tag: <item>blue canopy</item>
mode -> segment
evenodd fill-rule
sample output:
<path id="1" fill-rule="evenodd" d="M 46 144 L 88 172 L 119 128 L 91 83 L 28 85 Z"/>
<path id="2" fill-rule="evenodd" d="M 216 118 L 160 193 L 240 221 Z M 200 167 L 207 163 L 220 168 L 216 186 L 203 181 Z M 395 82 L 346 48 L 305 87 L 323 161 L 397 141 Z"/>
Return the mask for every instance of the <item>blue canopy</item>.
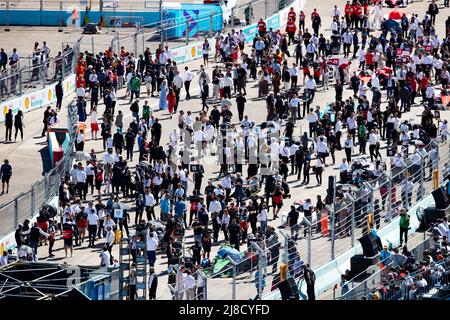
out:
<path id="1" fill-rule="evenodd" d="M 229 256 L 234 260 L 232 261 L 238 262 L 242 260 L 241 254 L 239 251 L 232 247 L 226 246 L 222 246 L 217 253 L 217 255 L 224 259 Z"/>

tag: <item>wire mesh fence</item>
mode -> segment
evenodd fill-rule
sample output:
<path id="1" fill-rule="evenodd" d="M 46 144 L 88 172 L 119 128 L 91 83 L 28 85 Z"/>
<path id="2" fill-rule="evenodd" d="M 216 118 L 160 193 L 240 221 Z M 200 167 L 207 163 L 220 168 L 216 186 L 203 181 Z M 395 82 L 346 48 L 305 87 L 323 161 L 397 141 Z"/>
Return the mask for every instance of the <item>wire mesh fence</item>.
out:
<path id="1" fill-rule="evenodd" d="M 2 222 L 0 225 L 0 237 L 5 236 L 16 228 L 18 224 L 31 217 L 45 204 L 49 202 L 52 198 L 58 194 L 61 179 L 70 168 L 72 164 L 72 160 L 74 156 L 73 145 L 76 135 L 77 124 L 76 103 L 70 103 L 68 107 L 68 118 L 69 144 L 66 150 L 64 150 L 64 156 L 48 174 L 41 180 L 37 182 L 26 192 L 19 195 L 8 203 L 0 207 L 0 217 Z"/>
<path id="2" fill-rule="evenodd" d="M 67 47 L 54 58 L 49 58 L 43 61 L 35 62 L 32 66 L 20 68 L 16 66 L 11 67 L 4 71 L 0 72 L 0 102 L 6 100 L 20 96 L 43 88 L 59 80 L 63 80 L 68 76 L 75 72 L 76 64 L 76 59 L 80 50 L 81 37 L 76 43 L 69 47 Z"/>

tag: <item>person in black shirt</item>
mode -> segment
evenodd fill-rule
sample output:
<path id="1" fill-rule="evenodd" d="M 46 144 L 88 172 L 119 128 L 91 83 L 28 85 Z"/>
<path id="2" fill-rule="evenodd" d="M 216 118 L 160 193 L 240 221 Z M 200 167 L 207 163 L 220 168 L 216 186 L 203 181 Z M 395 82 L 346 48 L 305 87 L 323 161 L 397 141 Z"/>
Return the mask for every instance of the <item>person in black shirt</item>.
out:
<path id="1" fill-rule="evenodd" d="M 205 229 L 208 227 L 209 219 L 209 215 L 208 213 L 203 206 L 199 209 L 199 210 L 197 214 L 199 219 L 199 222 L 203 225 Z"/>
<path id="2" fill-rule="evenodd" d="M 288 120 L 287 124 L 286 122 L 285 133 L 284 131 L 286 141 L 292 142 L 292 139 L 294 131 L 294 125 L 291 120 Z"/>
<path id="3" fill-rule="evenodd" d="M 24 241 L 22 234 L 23 226 L 22 224 L 19 224 L 15 232 L 15 235 L 16 247 L 19 248 L 21 247 Z"/>
<path id="4" fill-rule="evenodd" d="M 15 141 L 17 140 L 17 136 L 19 131 L 20 131 L 21 137 L 22 142 L 23 140 L 23 130 L 24 126 L 23 119 L 23 114 L 22 110 L 19 110 L 15 116 L 14 118 L 15 136 Z"/>
<path id="5" fill-rule="evenodd" d="M 10 178 L 12 175 L 12 168 L 10 164 L 8 159 L 5 159 L 4 162 L 0 168 L 0 175 L 2 183 L 2 190 L 1 194 L 4 194 L 5 186 L 6 183 L 6 193 L 8 193 L 9 189 L 9 182 Z"/>
<path id="6" fill-rule="evenodd" d="M 29 234 L 29 245 L 33 250 L 35 258 L 37 255 L 37 249 L 39 245 L 39 242 L 41 235 L 47 238 L 50 236 L 42 230 L 38 225 L 36 221 L 33 226 L 29 230 L 25 231 L 21 231 L 23 235 Z"/>
<path id="7" fill-rule="evenodd" d="M 250 200 L 249 204 L 247 207 L 249 214 L 247 219 L 250 224 L 252 229 L 252 233 L 256 235 L 257 229 L 257 206 Z"/>
<path id="8" fill-rule="evenodd" d="M 50 112 L 51 108 L 49 105 L 46 110 L 44 112 L 43 122 L 44 126 L 41 136 L 44 137 L 47 132 L 49 120 L 50 118 Z"/>
<path id="9" fill-rule="evenodd" d="M 239 121 L 242 121 L 243 119 L 244 114 L 245 104 L 247 101 L 245 97 L 239 92 L 236 98 L 237 107 L 238 111 Z"/>
<path id="10" fill-rule="evenodd" d="M 291 231 L 291 235 L 294 240 L 297 240 L 298 238 L 298 233 L 299 227 L 298 223 L 299 213 L 295 208 L 295 206 L 291 206 L 291 209 L 289 213 L 288 214 L 288 224 Z"/>
<path id="11" fill-rule="evenodd" d="M 197 193 L 197 194 L 201 194 L 200 191 L 201 189 L 202 179 L 204 176 L 204 169 L 203 165 L 200 164 L 198 170 L 199 171 L 194 172 L 194 191 L 198 192 Z"/>
<path id="12" fill-rule="evenodd" d="M 125 140 L 127 155 L 127 160 L 133 161 L 133 150 L 136 136 L 132 131 L 130 127 L 125 135 Z"/>
<path id="13" fill-rule="evenodd" d="M 12 137 L 11 139 L 12 134 L 13 120 L 13 116 L 12 109 L 9 109 L 5 116 L 5 120 L 6 134 L 5 141 L 12 141 Z"/>
<path id="14" fill-rule="evenodd" d="M 244 91 L 243 95 L 246 95 L 246 84 L 247 72 L 240 64 L 239 67 L 237 71 L 238 73 L 238 89 L 240 94 L 242 89 Z"/>
<path id="15" fill-rule="evenodd" d="M 214 192 L 215 187 L 213 186 L 211 181 L 208 181 L 208 185 L 205 188 L 204 195 L 205 193 L 206 197 L 207 206 L 209 209 L 209 205 L 212 200 L 212 199 Z"/>
<path id="16" fill-rule="evenodd" d="M 297 180 L 300 180 L 301 175 L 304 161 L 305 156 L 304 153 L 303 147 L 299 146 L 301 147 L 296 151 L 295 156 L 295 174 L 297 174 Z"/>
<path id="17" fill-rule="evenodd" d="M 215 128 L 218 128 L 221 116 L 221 112 L 218 110 L 216 104 L 215 106 L 214 104 L 213 109 L 210 114 L 210 118 L 212 119 L 212 123 Z"/>
<path id="18" fill-rule="evenodd" d="M 109 123 L 105 122 L 104 121 L 101 125 L 101 135 L 103 139 L 103 149 L 106 150 L 106 142 L 111 133 L 111 126 Z"/>
<path id="19" fill-rule="evenodd" d="M 190 247 L 189 251 L 192 256 L 192 261 L 194 265 L 200 265 L 201 259 L 201 254 L 202 248 L 201 243 L 197 240 L 196 240 L 194 245 Z"/>
<path id="20" fill-rule="evenodd" d="M 160 123 L 159 122 L 158 118 L 156 118 L 154 123 L 153 123 L 151 131 L 152 133 L 152 140 L 157 144 L 155 145 L 159 145 L 161 137 L 161 132 L 162 128 Z"/>
<path id="21" fill-rule="evenodd" d="M 229 237 L 231 246 L 232 245 L 234 245 L 234 248 L 239 251 L 240 237 L 241 232 L 242 232 L 241 228 L 238 223 L 237 223 L 235 218 L 233 218 L 231 224 L 229 224 L 228 229 Z"/>

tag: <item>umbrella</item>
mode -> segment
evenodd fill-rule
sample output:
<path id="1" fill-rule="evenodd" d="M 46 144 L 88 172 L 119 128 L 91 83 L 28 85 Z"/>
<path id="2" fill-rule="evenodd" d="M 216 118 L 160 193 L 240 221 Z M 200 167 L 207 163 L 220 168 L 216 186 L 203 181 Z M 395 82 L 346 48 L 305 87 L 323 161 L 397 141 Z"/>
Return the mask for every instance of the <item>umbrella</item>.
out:
<path id="1" fill-rule="evenodd" d="M 391 19 L 386 21 L 385 22 L 385 26 L 387 30 L 391 29 L 395 30 L 399 27 L 399 23 L 396 21 Z"/>
<path id="2" fill-rule="evenodd" d="M 392 11 L 389 15 L 389 19 L 392 20 L 401 20 L 401 19 L 403 15 L 404 14 L 400 11 L 396 9 Z"/>

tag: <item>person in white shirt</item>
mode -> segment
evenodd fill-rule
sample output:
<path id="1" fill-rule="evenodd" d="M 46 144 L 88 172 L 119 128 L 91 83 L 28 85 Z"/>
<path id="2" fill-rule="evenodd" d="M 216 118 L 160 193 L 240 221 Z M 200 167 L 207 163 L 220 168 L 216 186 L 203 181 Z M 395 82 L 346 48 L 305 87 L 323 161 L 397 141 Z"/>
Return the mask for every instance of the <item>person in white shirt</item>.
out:
<path id="1" fill-rule="evenodd" d="M 352 136 L 353 144 L 355 144 L 356 129 L 356 125 L 357 125 L 354 113 L 352 112 L 350 117 L 347 120 L 347 122 L 348 134 Z"/>
<path id="2" fill-rule="evenodd" d="M 168 57 L 165 51 L 163 50 L 165 49 L 162 49 L 160 54 L 159 57 L 159 62 L 160 66 L 165 67 L 165 66 L 167 63 Z"/>
<path id="3" fill-rule="evenodd" d="M 310 75 L 308 80 L 306 82 L 305 87 L 306 89 L 311 95 L 310 103 L 312 103 L 314 98 L 317 85 L 316 82 L 312 76 Z"/>
<path id="4" fill-rule="evenodd" d="M 229 197 L 231 193 L 232 184 L 231 180 L 231 176 L 229 173 L 221 180 L 221 184 L 224 189 L 225 189 L 226 195 L 226 201 L 229 201 Z"/>
<path id="5" fill-rule="evenodd" d="M 215 191 L 214 192 L 215 194 L 212 201 L 210 202 L 209 206 L 209 210 L 208 210 L 211 214 L 215 213 L 219 213 L 222 209 L 222 205 L 221 204 L 217 199 L 217 195 Z"/>
<path id="6" fill-rule="evenodd" d="M 79 198 L 82 199 L 86 200 L 87 190 L 87 186 L 86 182 L 87 180 L 87 176 L 85 171 L 81 163 L 78 164 L 77 179 L 77 183 L 76 187 L 78 195 Z"/>
<path id="7" fill-rule="evenodd" d="M 106 228 L 106 232 L 105 241 L 107 248 L 108 253 L 109 251 L 110 259 L 110 265 L 114 264 L 113 263 L 112 249 L 114 244 L 115 236 L 115 234 L 113 230 L 113 227 L 109 226 L 107 227 Z"/>
<path id="8" fill-rule="evenodd" d="M 150 267 L 154 267 L 156 259 L 156 251 L 158 247 L 159 243 L 158 237 L 155 231 L 150 228 L 152 227 L 148 227 L 147 229 L 146 240 L 147 258 L 148 257 Z"/>
<path id="9" fill-rule="evenodd" d="M 111 264 L 111 255 L 109 251 L 107 246 L 104 246 L 104 247 L 99 257 L 100 257 L 100 264 L 102 267 L 109 268 Z"/>
<path id="10" fill-rule="evenodd" d="M 316 174 L 317 185 L 321 185 L 322 183 L 322 176 L 324 164 L 319 154 L 317 154 L 317 158 L 315 168 L 315 176 Z"/>
<path id="11" fill-rule="evenodd" d="M 319 158 L 321 158 L 323 166 L 324 164 L 325 166 L 326 158 L 326 157 L 330 150 L 325 139 L 325 137 L 321 136 L 320 136 L 316 146 L 316 150 L 315 150 Z"/>
<path id="12" fill-rule="evenodd" d="M 340 183 L 344 184 L 347 183 L 348 171 L 349 165 L 348 167 L 347 159 L 343 157 L 342 162 L 339 166 L 340 178 Z"/>
<path id="13" fill-rule="evenodd" d="M 186 295 L 186 300 L 194 300 L 195 298 L 195 288 L 196 282 L 194 277 L 192 276 L 191 271 L 192 270 L 187 270 L 186 273 L 186 275 L 184 279 L 184 288 Z"/>
<path id="14" fill-rule="evenodd" d="M 351 156 L 353 152 L 354 146 L 354 144 L 351 136 L 348 133 L 347 138 L 344 144 L 345 154 L 346 152 L 346 158 L 348 163 L 351 163 Z"/>
<path id="15" fill-rule="evenodd" d="M 409 208 L 412 204 L 412 196 L 413 192 L 414 184 L 411 177 L 407 178 L 409 179 L 404 179 L 402 183 L 402 197 L 403 203 L 405 208 Z"/>
<path id="16" fill-rule="evenodd" d="M 156 217 L 154 211 L 154 206 L 156 202 L 155 199 L 154 195 L 151 193 L 149 189 L 148 188 L 145 192 L 144 198 L 145 204 L 145 209 L 148 221 L 152 220 L 152 216 L 156 221 Z"/>
<path id="17" fill-rule="evenodd" d="M 87 215 L 88 229 L 88 236 L 89 242 L 88 247 L 94 247 L 95 244 L 94 244 L 98 229 L 99 225 L 99 217 L 95 211 L 95 208 L 91 207 L 93 208 L 88 207 L 87 209 L 88 217 Z M 90 205 L 92 205 L 92 202 L 90 202 Z"/>
<path id="18" fill-rule="evenodd" d="M 176 113 L 177 109 L 179 103 L 181 90 L 183 86 L 183 79 L 177 70 L 173 79 L 174 90 L 176 97 L 176 103 L 175 111 Z"/>
<path id="19" fill-rule="evenodd" d="M 191 81 L 194 79 L 194 74 L 190 71 L 189 70 L 187 66 L 185 68 L 185 72 L 183 77 L 185 90 L 186 92 L 186 100 L 189 100 L 190 98 L 190 91 L 189 93 Z"/>
<path id="20" fill-rule="evenodd" d="M 296 94 L 294 94 L 294 95 L 290 101 L 289 103 L 291 114 L 291 119 L 294 125 L 296 124 L 297 116 L 299 112 L 299 110 L 300 100 L 298 99 Z"/>
<path id="21" fill-rule="evenodd" d="M 372 76 L 371 82 L 372 90 L 375 89 L 375 88 L 379 90 L 380 88 L 380 81 L 377 75 L 374 73 Z"/>
<path id="22" fill-rule="evenodd" d="M 344 56 L 346 58 L 349 56 L 350 52 L 351 45 L 353 41 L 353 34 L 347 28 L 347 30 L 342 36 L 343 40 Z"/>
<path id="23" fill-rule="evenodd" d="M 289 72 L 291 80 L 291 88 L 297 88 L 297 84 L 298 80 L 299 71 L 297 67 L 296 63 L 293 63 L 293 65 L 289 70 Z"/>
<path id="24" fill-rule="evenodd" d="M 306 117 L 307 120 L 309 124 L 309 136 L 310 138 L 314 135 L 316 134 L 316 130 L 318 121 L 319 120 L 317 115 L 314 111 L 313 108 L 310 108 L 309 112 Z"/>
<path id="25" fill-rule="evenodd" d="M 378 133 L 375 129 L 372 129 L 369 135 L 369 140 L 368 138 L 369 146 L 369 151 L 371 159 L 371 163 L 379 157 L 380 158 L 382 157 L 379 151 L 380 143 L 380 137 Z"/>

